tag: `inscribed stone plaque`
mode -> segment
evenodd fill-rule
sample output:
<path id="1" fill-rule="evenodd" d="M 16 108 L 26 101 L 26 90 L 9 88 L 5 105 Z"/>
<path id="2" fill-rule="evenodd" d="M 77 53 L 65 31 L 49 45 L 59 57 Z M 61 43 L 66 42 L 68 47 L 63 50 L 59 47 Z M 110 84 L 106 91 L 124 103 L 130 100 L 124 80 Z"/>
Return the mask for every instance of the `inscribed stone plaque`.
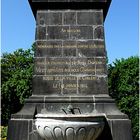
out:
<path id="1" fill-rule="evenodd" d="M 41 11 L 41 10 L 37 12 L 37 22 L 36 37 L 35 60 L 34 72 L 33 83 L 34 85 L 33 90 L 33 94 L 48 95 L 56 95 L 54 94 L 63 95 L 72 95 L 81 96 L 86 94 L 90 95 L 95 94 L 107 94 L 107 81 L 106 58 L 106 53 L 104 41 L 103 18 L 103 10 L 85 10 L 81 11 L 75 10 Z"/>

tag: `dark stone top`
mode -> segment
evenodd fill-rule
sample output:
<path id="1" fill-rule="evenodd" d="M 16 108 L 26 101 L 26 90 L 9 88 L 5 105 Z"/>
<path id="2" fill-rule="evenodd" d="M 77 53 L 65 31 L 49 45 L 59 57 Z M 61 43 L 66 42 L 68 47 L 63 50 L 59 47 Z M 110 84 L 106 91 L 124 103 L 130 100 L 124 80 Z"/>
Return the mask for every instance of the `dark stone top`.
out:
<path id="1" fill-rule="evenodd" d="M 32 9 L 33 13 L 36 19 L 36 16 L 37 10 L 41 10 L 46 9 L 44 10 L 51 9 L 56 9 L 54 10 L 60 9 L 58 10 L 63 9 L 103 9 L 104 16 L 104 20 L 106 16 L 111 2 L 111 0 L 28 0 Z"/>

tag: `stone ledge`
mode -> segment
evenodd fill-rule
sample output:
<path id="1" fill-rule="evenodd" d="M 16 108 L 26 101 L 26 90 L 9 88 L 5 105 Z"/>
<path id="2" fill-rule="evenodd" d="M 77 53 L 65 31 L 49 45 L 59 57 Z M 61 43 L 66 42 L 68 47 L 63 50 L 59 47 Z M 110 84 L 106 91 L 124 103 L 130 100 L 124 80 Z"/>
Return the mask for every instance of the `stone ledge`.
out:
<path id="1" fill-rule="evenodd" d="M 106 16 L 111 2 L 111 0 L 28 0 L 32 9 L 35 19 L 36 17 L 37 10 L 51 9 L 55 10 L 54 9 L 60 10 L 61 9 L 78 9 L 76 10 L 81 9 L 103 9 L 104 13 L 104 20 Z M 95 3 L 93 4 L 90 3 Z M 57 4 L 57 8 L 56 6 Z"/>

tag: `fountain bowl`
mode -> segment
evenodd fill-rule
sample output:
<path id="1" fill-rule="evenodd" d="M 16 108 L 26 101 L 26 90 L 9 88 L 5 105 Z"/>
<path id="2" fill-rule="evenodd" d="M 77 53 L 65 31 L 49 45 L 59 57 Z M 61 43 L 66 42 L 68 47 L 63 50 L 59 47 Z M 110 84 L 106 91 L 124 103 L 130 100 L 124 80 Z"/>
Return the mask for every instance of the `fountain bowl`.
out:
<path id="1" fill-rule="evenodd" d="M 105 116 L 103 115 L 98 116 L 86 115 L 71 115 L 73 114 L 65 115 L 56 115 L 54 114 L 50 115 L 42 114 L 38 114 L 36 115 L 35 124 L 37 131 L 42 138 L 46 140 L 96 140 L 96 138 L 100 135 L 103 130 L 105 123 Z"/>

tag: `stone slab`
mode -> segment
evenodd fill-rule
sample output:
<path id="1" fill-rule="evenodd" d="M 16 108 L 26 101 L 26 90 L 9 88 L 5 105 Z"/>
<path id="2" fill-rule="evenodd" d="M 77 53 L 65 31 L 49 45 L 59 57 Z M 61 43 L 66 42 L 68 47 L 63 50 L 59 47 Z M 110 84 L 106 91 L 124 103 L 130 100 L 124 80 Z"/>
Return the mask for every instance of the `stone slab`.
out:
<path id="1" fill-rule="evenodd" d="M 30 119 L 17 119 L 15 120 L 10 120 L 8 126 L 8 135 L 7 140 L 43 140 L 36 131 L 36 129 L 34 125 L 34 121 Z"/>
<path id="2" fill-rule="evenodd" d="M 58 40 L 60 41 L 54 40 L 49 41 L 47 40 L 40 41 L 42 40 L 38 41 L 36 41 L 35 53 L 35 57 L 61 57 L 59 58 L 63 57 L 67 58 L 68 57 L 75 57 L 79 58 L 83 57 L 84 58 L 102 57 L 106 57 L 106 52 L 105 45 L 103 40 Z"/>
<path id="3" fill-rule="evenodd" d="M 84 95 L 90 95 L 107 94 L 108 92 L 107 84 L 107 80 L 105 77 L 87 76 L 75 77 L 77 76 L 49 76 L 45 75 L 47 76 L 34 76 L 33 79 L 33 94 L 36 95 L 60 95 L 58 96 L 67 95 L 73 95 L 77 96 Z"/>
<path id="4" fill-rule="evenodd" d="M 108 120 L 108 124 L 109 123 L 112 134 L 113 140 L 132 140 L 132 134 L 131 125 L 131 121 L 127 119 L 117 119 L 119 120 L 111 119 L 113 120 Z"/>
<path id="5" fill-rule="evenodd" d="M 54 25 L 58 25 L 56 26 L 63 25 L 71 25 L 69 26 L 76 25 L 94 25 L 102 25 L 103 23 L 103 11 L 98 9 L 81 10 L 68 10 L 64 9 L 66 10 L 38 10 L 37 13 L 37 26 L 41 26 Z"/>
<path id="6" fill-rule="evenodd" d="M 62 41 L 53 41 L 55 40 L 51 41 L 47 41 L 48 40 L 44 41 L 36 41 L 35 45 L 36 43 L 35 52 L 35 57 L 62 57 L 63 49 Z"/>
<path id="7" fill-rule="evenodd" d="M 109 5 L 110 7 L 111 0 L 28 0 L 32 9 L 33 13 L 36 19 L 36 14 L 37 10 L 42 9 L 102 9 L 104 13 L 104 20 L 106 16 L 108 11 Z M 57 7 L 56 5 L 57 3 Z M 94 4 L 91 4 L 92 3 Z"/>
<path id="8" fill-rule="evenodd" d="M 27 120 L 10 120 L 8 126 L 8 135 L 7 140 L 29 140 L 29 121 Z M 13 131 L 14 129 L 14 133 Z"/>

